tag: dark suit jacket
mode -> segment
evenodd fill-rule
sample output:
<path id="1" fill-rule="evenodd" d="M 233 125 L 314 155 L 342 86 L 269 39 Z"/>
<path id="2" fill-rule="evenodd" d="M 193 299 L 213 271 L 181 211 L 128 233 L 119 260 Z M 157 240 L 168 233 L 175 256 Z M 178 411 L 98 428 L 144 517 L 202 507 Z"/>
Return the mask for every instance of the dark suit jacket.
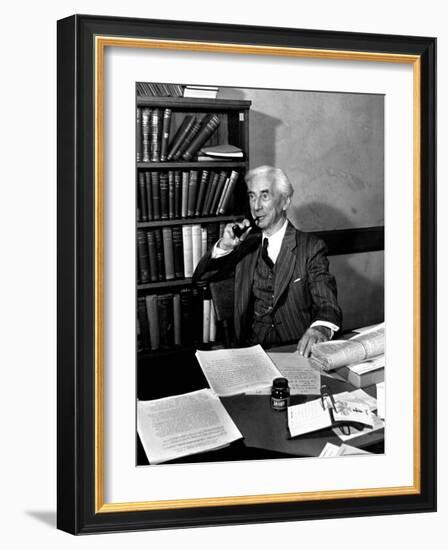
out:
<path id="1" fill-rule="evenodd" d="M 341 327 L 342 314 L 337 302 L 337 294 L 335 278 L 328 271 L 327 249 L 324 242 L 309 234 L 300 232 L 289 221 L 275 266 L 276 270 L 273 307 L 276 312 L 277 330 L 283 342 L 298 341 L 311 323 L 317 320 L 327 321 Z M 227 255 L 215 259 L 211 258 L 211 250 L 201 259 L 193 276 L 194 282 L 216 280 L 234 276 L 234 324 L 236 340 L 241 344 L 245 343 L 252 321 L 252 283 L 261 241 L 261 233 L 252 233 L 235 249 Z"/>

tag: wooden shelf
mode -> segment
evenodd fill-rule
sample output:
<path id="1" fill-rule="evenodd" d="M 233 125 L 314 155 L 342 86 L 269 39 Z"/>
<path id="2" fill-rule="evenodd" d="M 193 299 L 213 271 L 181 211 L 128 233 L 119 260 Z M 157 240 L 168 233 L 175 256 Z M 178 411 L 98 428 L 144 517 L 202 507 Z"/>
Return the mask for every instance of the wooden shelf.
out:
<path id="1" fill-rule="evenodd" d="M 245 161 L 232 161 L 220 160 L 218 161 L 196 161 L 190 162 L 184 161 L 162 162 L 137 162 L 137 168 L 140 169 L 153 170 L 157 169 L 174 170 L 187 170 L 185 169 L 194 170 L 192 169 L 201 170 L 205 169 L 246 168 L 248 163 Z"/>
<path id="2" fill-rule="evenodd" d="M 216 99 L 208 98 L 189 98 L 179 97 L 157 96 L 137 96 L 137 106 L 159 107 L 170 108 L 204 110 L 222 111 L 237 110 L 249 110 L 252 101 L 242 100 Z"/>
<path id="3" fill-rule="evenodd" d="M 174 279 L 172 280 L 155 282 L 138 284 L 137 287 L 138 290 L 154 290 L 168 288 L 177 287 L 188 286 L 192 284 L 192 278 L 184 278 L 182 279 Z"/>
<path id="4" fill-rule="evenodd" d="M 159 220 L 147 222 L 137 222 L 137 229 L 148 228 L 156 228 L 170 226 L 215 223 L 220 223 L 222 222 L 227 223 L 239 220 L 244 217 L 244 214 L 235 214 L 231 215 L 226 215 L 214 216 L 200 217 L 169 219 Z"/>

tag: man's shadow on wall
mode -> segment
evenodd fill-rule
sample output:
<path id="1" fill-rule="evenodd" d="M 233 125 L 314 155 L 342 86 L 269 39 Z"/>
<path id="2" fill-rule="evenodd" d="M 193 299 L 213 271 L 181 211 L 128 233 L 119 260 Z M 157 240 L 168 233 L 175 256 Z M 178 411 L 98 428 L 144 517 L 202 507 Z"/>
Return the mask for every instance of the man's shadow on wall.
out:
<path id="1" fill-rule="evenodd" d="M 330 270 L 336 279 L 338 291 L 338 300 L 343 312 L 343 329 L 347 330 L 384 321 L 384 255 L 382 251 L 336 255 L 329 256 Z M 297 228 L 306 232 L 336 229 L 343 229 L 354 228 L 353 223 L 340 211 L 325 203 L 313 202 L 300 205 L 290 206 L 288 217 Z M 318 219 L 313 218 L 313 212 L 317 215 Z"/>

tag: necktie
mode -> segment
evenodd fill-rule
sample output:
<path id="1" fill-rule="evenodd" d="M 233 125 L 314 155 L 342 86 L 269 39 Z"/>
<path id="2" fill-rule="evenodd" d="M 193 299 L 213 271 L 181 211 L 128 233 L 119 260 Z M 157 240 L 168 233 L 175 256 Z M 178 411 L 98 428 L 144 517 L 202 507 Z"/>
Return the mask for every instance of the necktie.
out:
<path id="1" fill-rule="evenodd" d="M 268 245 L 269 243 L 268 238 L 264 237 L 263 241 L 261 254 L 262 258 L 270 269 L 272 269 L 274 265 L 273 261 L 271 259 L 268 254 Z"/>

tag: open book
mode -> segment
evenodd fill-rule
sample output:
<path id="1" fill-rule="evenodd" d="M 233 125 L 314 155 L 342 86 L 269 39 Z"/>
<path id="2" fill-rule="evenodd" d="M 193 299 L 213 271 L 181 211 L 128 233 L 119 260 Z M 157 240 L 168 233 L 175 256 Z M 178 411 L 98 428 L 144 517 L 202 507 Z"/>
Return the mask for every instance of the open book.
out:
<path id="1" fill-rule="evenodd" d="M 348 340 L 337 340 L 320 343 L 313 345 L 311 356 L 311 363 L 315 366 L 319 367 L 325 371 L 332 370 L 344 366 L 365 361 L 379 355 L 384 354 L 385 347 L 384 340 L 384 322 L 360 333 Z"/>
<path id="2" fill-rule="evenodd" d="M 150 464 L 157 464 L 181 457 L 221 448 L 242 437 L 242 435 L 218 398 L 210 389 L 203 389 L 195 392 L 154 400 L 137 402 L 137 430 L 147 457 Z"/>
<path id="3" fill-rule="evenodd" d="M 353 425 L 373 427 L 374 420 L 369 405 L 362 401 L 345 400 L 336 396 L 335 397 L 326 395 L 321 398 L 297 405 L 288 407 L 288 426 L 291 437 L 294 437 L 327 428 L 333 428 L 342 425 Z"/>

